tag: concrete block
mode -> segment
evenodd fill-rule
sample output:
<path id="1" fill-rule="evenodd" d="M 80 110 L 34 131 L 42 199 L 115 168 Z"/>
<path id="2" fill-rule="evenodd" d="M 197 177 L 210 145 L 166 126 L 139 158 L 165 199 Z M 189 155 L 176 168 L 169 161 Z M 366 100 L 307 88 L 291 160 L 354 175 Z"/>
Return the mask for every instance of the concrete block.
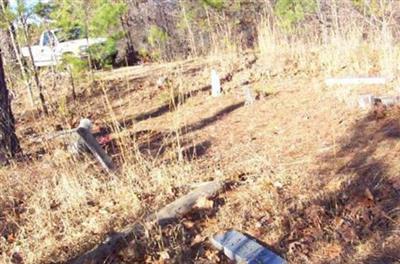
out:
<path id="1" fill-rule="evenodd" d="M 325 83 L 327 86 L 340 85 L 383 85 L 387 82 L 386 78 L 380 77 L 367 77 L 363 78 L 355 77 L 349 77 L 347 78 L 329 78 L 325 79 Z"/>
<path id="2" fill-rule="evenodd" d="M 219 250 L 223 250 L 224 254 L 232 260 L 238 263 L 255 264 L 282 264 L 286 263 L 282 258 L 257 242 L 249 237 L 235 230 L 231 230 L 224 233 L 215 235 L 211 240 L 212 244 Z"/>

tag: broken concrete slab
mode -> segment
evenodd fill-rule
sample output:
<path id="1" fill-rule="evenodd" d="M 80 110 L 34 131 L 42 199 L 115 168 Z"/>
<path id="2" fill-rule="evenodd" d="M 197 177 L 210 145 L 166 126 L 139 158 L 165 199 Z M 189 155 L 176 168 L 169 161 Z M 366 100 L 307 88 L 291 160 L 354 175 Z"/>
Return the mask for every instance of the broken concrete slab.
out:
<path id="1" fill-rule="evenodd" d="M 212 244 L 218 249 L 224 252 L 225 255 L 232 260 L 239 263 L 254 264 L 282 264 L 286 263 L 285 260 L 253 239 L 246 235 L 234 230 L 230 230 L 222 234 L 218 234 L 211 238 Z"/>
<path id="2" fill-rule="evenodd" d="M 347 78 L 329 78 L 325 79 L 325 84 L 329 86 L 338 85 L 382 85 L 386 84 L 387 80 L 386 78 L 380 77 L 349 77 Z"/>
<path id="3" fill-rule="evenodd" d="M 380 96 L 380 97 L 369 94 L 365 95 L 361 95 L 358 100 L 359 107 L 363 109 L 367 109 L 371 107 L 378 102 L 385 106 L 393 106 L 399 104 L 400 104 L 400 96 Z"/>
<path id="4" fill-rule="evenodd" d="M 391 106 L 396 105 L 400 103 L 400 96 L 383 96 L 379 97 L 375 97 L 379 99 L 380 99 L 381 103 L 386 106 Z"/>

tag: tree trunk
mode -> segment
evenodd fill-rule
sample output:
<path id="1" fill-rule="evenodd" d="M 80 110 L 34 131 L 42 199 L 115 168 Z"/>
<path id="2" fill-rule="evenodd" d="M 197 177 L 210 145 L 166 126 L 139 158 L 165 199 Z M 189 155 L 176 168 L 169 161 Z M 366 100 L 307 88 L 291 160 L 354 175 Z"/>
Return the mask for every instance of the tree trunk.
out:
<path id="1" fill-rule="evenodd" d="M 4 73 L 3 62 L 1 55 L 1 49 L 0 51 L 0 164 L 3 165 L 7 164 L 9 159 L 15 157 L 16 154 L 21 151 L 18 140 L 15 133 L 15 121 L 11 109 L 10 101 L 9 92 L 6 86 L 5 75 Z"/>
<path id="2" fill-rule="evenodd" d="M 191 47 L 191 55 L 198 56 L 198 55 L 195 38 L 190 24 L 189 21 L 184 3 L 180 0 L 180 5 L 183 16 L 184 21 L 189 34 Z"/>
<path id="3" fill-rule="evenodd" d="M 2 62 L 4 63 L 3 67 L 11 65 L 10 69 L 16 66 L 16 60 L 12 45 L 11 36 L 8 31 L 7 28 L 0 28 L 0 47 L 2 47 L 2 53 L 4 61 Z M 7 6 L 8 2 L 7 0 L 0 0 L 1 7 L 0 12 L 0 16 L 4 16 L 5 18 L 5 7 Z"/>
<path id="4" fill-rule="evenodd" d="M 7 21 L 8 25 L 8 31 L 13 50 L 14 50 L 14 57 L 15 55 L 17 61 L 20 68 L 21 74 L 26 86 L 30 103 L 32 107 L 34 106 L 33 95 L 32 88 L 31 90 L 31 85 L 28 80 L 27 72 L 23 64 L 22 60 L 22 56 L 20 50 L 19 44 L 16 38 L 16 35 L 15 28 L 11 21 Z M 2 9 L 3 14 L 7 13 L 6 12 L 6 9 L 8 5 L 8 2 L 4 0 L 0 0 L 0 4 Z"/>
<path id="5" fill-rule="evenodd" d="M 43 88 L 40 82 L 38 70 L 35 64 L 32 52 L 31 45 L 31 39 L 27 28 L 27 24 L 25 20 L 24 19 L 20 19 L 22 26 L 23 34 L 28 48 L 30 59 L 32 64 L 34 79 L 39 92 L 39 98 L 41 103 L 42 109 L 45 115 L 48 115 L 48 111 L 43 93 Z M 21 13 L 19 15 L 22 17 Z"/>

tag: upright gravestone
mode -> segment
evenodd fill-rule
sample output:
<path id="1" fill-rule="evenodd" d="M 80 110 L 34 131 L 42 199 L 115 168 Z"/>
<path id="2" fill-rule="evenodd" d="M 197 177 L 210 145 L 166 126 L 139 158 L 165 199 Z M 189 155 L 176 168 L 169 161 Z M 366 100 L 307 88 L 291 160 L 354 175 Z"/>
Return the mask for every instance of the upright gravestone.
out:
<path id="1" fill-rule="evenodd" d="M 211 238 L 211 242 L 217 249 L 222 250 L 227 257 L 234 261 L 238 263 L 255 264 L 286 264 L 285 260 L 276 254 L 249 237 L 235 230 L 231 230 L 226 232 L 215 236 Z"/>
<path id="2" fill-rule="evenodd" d="M 245 105 L 249 105 L 253 104 L 255 100 L 250 87 L 249 86 L 245 86 L 243 89 L 244 96 L 245 100 Z"/>
<path id="3" fill-rule="evenodd" d="M 365 95 L 361 95 L 358 100 L 359 107 L 362 109 L 366 109 L 370 108 L 373 104 L 374 100 L 374 96 L 371 94 L 367 94 Z"/>
<path id="4" fill-rule="evenodd" d="M 216 71 L 217 70 L 212 69 L 211 72 L 211 83 L 212 93 L 212 97 L 217 97 L 221 95 L 221 86 L 219 77 Z"/>

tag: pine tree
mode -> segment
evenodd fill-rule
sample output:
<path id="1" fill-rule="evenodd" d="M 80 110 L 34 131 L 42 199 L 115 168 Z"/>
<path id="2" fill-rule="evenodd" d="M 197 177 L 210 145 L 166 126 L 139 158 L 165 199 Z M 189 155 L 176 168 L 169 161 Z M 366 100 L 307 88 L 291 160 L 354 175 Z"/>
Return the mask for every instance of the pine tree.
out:
<path id="1" fill-rule="evenodd" d="M 15 121 L 11 109 L 10 99 L 9 92 L 6 85 L 5 75 L 3 66 L 3 62 L 0 49 L 0 164 L 3 165 L 7 164 L 9 159 L 15 157 L 16 154 L 21 151 L 19 143 L 15 133 Z"/>
<path id="2" fill-rule="evenodd" d="M 64 34 L 67 34 L 77 28 L 81 30 L 84 38 L 101 37 L 107 37 L 107 41 L 105 44 L 92 46 L 89 50 L 89 59 L 88 63 L 90 67 L 96 62 L 100 63 L 103 66 L 111 63 L 111 56 L 117 52 L 116 45 L 116 41 L 122 38 L 123 32 L 120 19 L 126 10 L 125 4 L 121 1 L 94 0 L 90 1 L 80 0 L 55 0 L 54 2 L 55 6 L 50 14 L 50 16 L 54 22 L 54 27 L 61 29 Z"/>

